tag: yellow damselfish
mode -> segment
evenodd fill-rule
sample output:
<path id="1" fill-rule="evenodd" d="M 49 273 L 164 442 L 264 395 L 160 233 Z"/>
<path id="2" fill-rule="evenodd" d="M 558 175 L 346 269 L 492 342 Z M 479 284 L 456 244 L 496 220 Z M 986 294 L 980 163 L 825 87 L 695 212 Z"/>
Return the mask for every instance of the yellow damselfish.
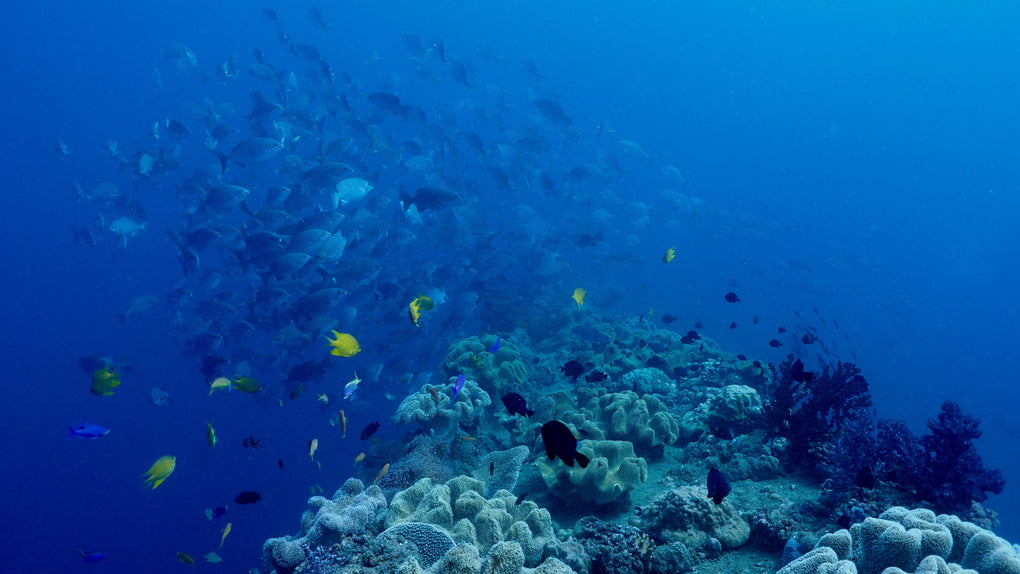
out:
<path id="1" fill-rule="evenodd" d="M 221 541 L 218 549 L 221 549 L 227 536 L 230 534 L 232 527 L 232 523 L 228 522 L 225 527 L 222 533 L 221 537 Z"/>
<path id="2" fill-rule="evenodd" d="M 218 441 L 216 436 L 216 432 L 213 425 L 213 421 L 206 421 L 207 423 L 206 439 L 210 447 L 215 447 Z"/>
<path id="3" fill-rule="evenodd" d="M 114 394 L 113 390 L 121 384 L 121 380 L 116 372 L 110 370 L 109 364 L 93 372 L 91 388 L 91 393 L 101 396 L 106 396 Z"/>
<path id="4" fill-rule="evenodd" d="M 151 485 L 152 489 L 157 488 L 168 477 L 174 472 L 176 464 L 176 457 L 171 455 L 164 455 L 157 460 L 143 476 L 146 477 L 145 482 L 147 486 Z"/>
<path id="5" fill-rule="evenodd" d="M 430 297 L 423 295 L 418 295 L 415 299 L 410 302 L 408 315 L 411 321 L 415 326 L 419 326 L 419 321 L 421 314 L 434 308 L 435 306 L 434 302 Z"/>
<path id="6" fill-rule="evenodd" d="M 576 288 L 573 293 L 572 298 L 577 303 L 579 310 L 583 306 L 584 300 L 586 293 L 585 289 L 581 288 Z"/>
<path id="7" fill-rule="evenodd" d="M 662 261 L 667 264 L 671 262 L 675 257 L 675 248 L 670 246 L 662 257 Z"/>
<path id="8" fill-rule="evenodd" d="M 361 351 L 358 341 L 351 335 L 332 330 L 335 339 L 330 339 L 326 337 L 332 349 L 331 354 L 335 356 L 352 357 Z"/>
<path id="9" fill-rule="evenodd" d="M 218 377 L 210 383 L 210 387 L 209 396 L 210 396 L 215 392 L 221 390 L 229 390 L 232 384 L 230 380 L 226 377 Z"/>
<path id="10" fill-rule="evenodd" d="M 193 568 L 195 567 L 195 560 L 188 554 L 184 552 L 177 552 L 176 555 L 177 559 L 182 563 L 187 565 Z"/>
<path id="11" fill-rule="evenodd" d="M 251 377 L 241 377 L 232 381 L 232 387 L 237 390 L 246 393 L 255 393 L 261 390 L 261 386 L 257 380 Z"/>

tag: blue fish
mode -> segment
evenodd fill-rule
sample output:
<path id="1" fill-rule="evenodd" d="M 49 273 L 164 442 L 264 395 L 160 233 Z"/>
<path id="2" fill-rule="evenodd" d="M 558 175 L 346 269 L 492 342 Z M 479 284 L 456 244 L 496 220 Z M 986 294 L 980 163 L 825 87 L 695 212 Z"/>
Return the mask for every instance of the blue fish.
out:
<path id="1" fill-rule="evenodd" d="M 69 426 L 69 434 L 67 438 L 76 438 L 95 439 L 104 436 L 110 432 L 107 428 L 97 425 L 87 423 L 83 423 L 73 426 Z"/>
<path id="2" fill-rule="evenodd" d="M 490 354 L 494 354 L 499 350 L 501 341 L 500 336 L 497 335 L 497 338 L 495 342 L 490 348 L 488 351 Z"/>
<path id="3" fill-rule="evenodd" d="M 99 552 L 86 552 L 79 549 L 80 554 L 82 559 L 86 562 L 93 563 L 99 562 L 107 558 L 106 554 Z"/>
<path id="4" fill-rule="evenodd" d="M 460 391 L 464 385 L 466 381 L 465 374 L 459 374 L 456 380 L 454 387 L 453 393 L 451 399 L 451 404 L 455 401 Z"/>

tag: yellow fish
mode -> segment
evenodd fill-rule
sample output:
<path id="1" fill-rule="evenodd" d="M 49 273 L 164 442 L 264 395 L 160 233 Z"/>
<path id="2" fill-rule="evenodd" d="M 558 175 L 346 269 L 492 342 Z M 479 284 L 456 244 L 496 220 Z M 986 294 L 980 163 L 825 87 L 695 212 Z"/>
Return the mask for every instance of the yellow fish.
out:
<path id="1" fill-rule="evenodd" d="M 193 568 L 195 567 L 195 560 L 188 554 L 184 552 L 177 552 L 176 555 L 177 559 L 182 563 L 187 565 Z"/>
<path id="2" fill-rule="evenodd" d="M 321 403 L 327 404 L 329 403 L 329 399 L 328 394 L 324 393 L 317 393 L 316 395 L 318 403 L 319 402 L 323 402 Z"/>
<path id="3" fill-rule="evenodd" d="M 675 257 L 675 247 L 670 246 L 662 257 L 663 263 L 670 263 Z"/>
<path id="4" fill-rule="evenodd" d="M 332 330 L 335 339 L 330 339 L 326 337 L 332 349 L 331 354 L 335 356 L 352 357 L 361 351 L 358 341 L 351 335 Z"/>
<path id="5" fill-rule="evenodd" d="M 91 393 L 101 396 L 108 396 L 114 394 L 113 389 L 119 386 L 122 382 L 116 372 L 110 370 L 109 364 L 102 368 L 94 371 L 92 380 L 91 389 Z"/>
<path id="6" fill-rule="evenodd" d="M 229 390 L 231 387 L 231 380 L 225 377 L 217 377 L 210 385 L 209 397 L 215 392 L 223 389 Z"/>
<path id="7" fill-rule="evenodd" d="M 378 474 L 373 481 L 371 485 L 374 485 L 385 475 L 391 465 L 388 461 L 382 468 Z"/>
<path id="8" fill-rule="evenodd" d="M 572 298 L 577 303 L 579 310 L 583 306 L 584 300 L 586 293 L 585 289 L 581 288 L 576 288 L 573 293 Z"/>
<path id="9" fill-rule="evenodd" d="M 346 438 L 346 418 L 345 413 L 342 409 L 338 414 L 338 418 L 342 428 L 342 438 Z"/>
<path id="10" fill-rule="evenodd" d="M 261 390 L 261 386 L 257 380 L 251 377 L 241 377 L 232 381 L 232 386 L 233 388 L 245 393 L 255 393 Z"/>
<path id="11" fill-rule="evenodd" d="M 422 313 L 430 310 L 435 307 L 434 301 L 430 297 L 423 295 L 419 295 L 409 303 L 409 318 L 414 325 L 419 327 L 419 319 Z"/>
<path id="12" fill-rule="evenodd" d="M 313 438 L 309 444 L 309 455 L 314 461 L 314 455 L 317 450 L 318 446 L 318 438 Z"/>
<path id="13" fill-rule="evenodd" d="M 145 483 L 148 487 L 150 484 L 153 490 L 163 483 L 164 480 L 172 474 L 175 469 L 176 463 L 176 457 L 171 455 L 164 455 L 158 459 L 150 468 L 147 472 L 142 475 L 146 477 Z"/>
<path id="14" fill-rule="evenodd" d="M 222 533 L 221 537 L 221 541 L 218 549 L 221 549 L 227 536 L 230 534 L 232 527 L 232 523 L 228 522 L 225 527 Z"/>
<path id="15" fill-rule="evenodd" d="M 461 438 L 461 440 L 472 442 L 476 440 L 476 437 L 469 435 L 463 435 L 459 438 Z"/>
<path id="16" fill-rule="evenodd" d="M 361 462 L 365 459 L 366 453 L 362 452 L 355 458 L 354 465 L 355 466 Z"/>
<path id="17" fill-rule="evenodd" d="M 214 427 L 212 421 L 206 421 L 207 423 L 206 439 L 210 447 L 215 447 L 218 441 Z"/>

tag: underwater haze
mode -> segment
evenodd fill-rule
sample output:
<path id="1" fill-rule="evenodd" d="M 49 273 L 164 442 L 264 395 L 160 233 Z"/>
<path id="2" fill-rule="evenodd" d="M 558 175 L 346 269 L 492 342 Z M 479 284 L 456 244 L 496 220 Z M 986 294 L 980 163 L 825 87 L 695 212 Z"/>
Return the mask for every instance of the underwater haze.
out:
<path id="1" fill-rule="evenodd" d="M 290 571 L 262 555 L 265 540 L 307 531 L 300 518 L 310 495 L 330 495 L 352 477 L 381 487 L 388 501 L 418 480 L 497 474 L 482 455 L 524 445 L 530 453 L 512 472 L 511 493 L 548 510 L 563 540 L 590 505 L 600 520 L 640 529 L 662 546 L 666 540 L 632 517 L 673 487 L 705 485 L 704 474 L 738 451 L 778 462 L 772 475 L 735 477 L 727 505 L 748 519 L 757 482 L 798 486 L 824 517 L 793 531 L 837 530 L 851 507 L 873 517 L 893 504 L 957 515 L 1020 542 L 1017 343 L 1020 276 L 1020 70 L 1020 6 L 1006 2 L 509 2 L 115 2 L 98 5 L 21 2 L 7 6 L 0 41 L 5 66 L 0 243 L 7 272 L 2 294 L 6 453 L 0 569 L 6 573 L 171 571 L 193 559 L 201 571 Z M 610 438 L 635 444 L 649 476 L 610 498 L 566 488 L 544 422 L 565 420 L 581 454 Z M 880 447 L 839 466 L 840 432 L 875 437 L 880 419 L 901 420 L 917 438 L 915 464 L 928 469 L 946 453 L 925 435 L 952 426 L 963 461 L 928 491 L 924 471 L 908 484 L 905 468 L 882 473 Z M 868 384 L 849 378 L 815 419 L 825 429 L 810 438 L 768 423 L 783 380 L 801 390 L 788 415 L 810 403 L 811 381 L 789 379 L 794 358 L 821 380 L 852 362 Z M 654 396 L 677 431 L 643 451 L 639 436 L 617 435 L 587 399 L 627 389 Z M 718 426 L 691 418 L 725 386 L 739 384 L 760 398 L 755 416 Z M 436 437 L 451 444 L 439 471 L 422 470 L 408 444 Z M 732 560 L 745 551 L 779 569 L 782 557 L 753 535 L 746 545 L 703 560 Z M 620 387 L 647 368 L 660 369 L 668 388 Z M 143 481 L 164 454 L 177 464 L 156 488 Z M 64 437 L 84 422 L 110 430 L 99 437 Z M 946 400 L 958 404 L 965 418 L 936 424 Z M 510 392 L 521 394 L 535 415 L 508 412 Z M 801 439 L 815 459 L 794 459 L 785 446 Z M 334 562 L 349 569 L 370 551 L 363 546 Z M 845 489 L 835 502 L 821 493 L 833 483 Z M 409 401 L 427 401 L 432 411 L 409 413 Z M 737 378 L 712 381 L 710 364 Z M 382 527 L 367 523 L 360 532 L 368 540 Z M 244 492 L 259 493 L 255 503 L 234 502 Z"/>

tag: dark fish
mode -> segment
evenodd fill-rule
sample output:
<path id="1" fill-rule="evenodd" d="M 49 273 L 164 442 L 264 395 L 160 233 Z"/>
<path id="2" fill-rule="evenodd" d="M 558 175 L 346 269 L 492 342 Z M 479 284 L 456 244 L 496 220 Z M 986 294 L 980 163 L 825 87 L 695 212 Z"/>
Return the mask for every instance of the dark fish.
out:
<path id="1" fill-rule="evenodd" d="M 753 324 L 758 324 L 759 322 L 759 318 L 757 314 L 755 314 L 752 320 Z"/>
<path id="2" fill-rule="evenodd" d="M 237 495 L 234 500 L 238 504 L 245 505 L 249 504 L 253 504 L 261 500 L 262 496 L 258 492 L 252 491 L 244 491 Z"/>
<path id="3" fill-rule="evenodd" d="M 775 339 L 772 339 L 769 341 L 769 345 L 774 348 L 778 348 L 782 346 L 783 345 L 779 340 Z"/>
<path id="4" fill-rule="evenodd" d="M 805 333 L 802 337 L 802 344 L 813 344 L 819 338 L 811 333 Z"/>
<path id="5" fill-rule="evenodd" d="M 536 412 L 528 408 L 526 399 L 518 393 L 510 392 L 503 396 L 501 400 L 504 405 L 512 415 L 521 415 L 530 417 Z"/>
<path id="6" fill-rule="evenodd" d="M 380 426 L 380 422 L 376 421 L 366 426 L 361 433 L 360 438 L 362 441 L 366 440 L 376 433 Z"/>
<path id="7" fill-rule="evenodd" d="M 695 329 L 702 329 L 703 327 L 703 323 L 699 321 L 694 324 Z"/>
<path id="8" fill-rule="evenodd" d="M 519 505 L 520 504 L 524 501 L 527 496 L 527 492 L 525 491 L 520 494 L 515 501 L 515 505 Z"/>
<path id="9" fill-rule="evenodd" d="M 692 344 L 696 341 L 700 339 L 700 335 L 694 330 L 689 330 L 685 335 L 681 337 L 681 342 L 684 344 Z"/>
<path id="10" fill-rule="evenodd" d="M 609 377 L 605 372 L 599 371 L 593 371 L 585 376 L 585 381 L 589 383 L 601 382 L 605 380 Z"/>
<path id="11" fill-rule="evenodd" d="M 284 468 L 284 462 L 281 460 L 283 459 L 278 459 L 278 466 L 282 471 Z"/>
<path id="12" fill-rule="evenodd" d="M 791 378 L 795 381 L 805 383 L 809 383 L 813 380 L 814 372 L 806 372 L 804 369 L 804 365 L 800 359 L 797 359 L 791 366 Z"/>
<path id="13" fill-rule="evenodd" d="M 732 331 L 732 329 L 736 329 L 738 325 L 736 322 L 731 322 L 729 325 L 729 327 Z"/>
<path id="14" fill-rule="evenodd" d="M 490 472 L 490 476 L 493 476 L 494 474 L 494 461 L 490 461 L 490 465 L 489 468 Z"/>
<path id="15" fill-rule="evenodd" d="M 590 462 L 588 458 L 577 451 L 577 439 L 565 424 L 555 419 L 541 426 L 541 433 L 549 460 L 559 457 L 568 466 L 573 467 L 576 459 L 581 468 L 586 468 Z"/>
<path id="16" fill-rule="evenodd" d="M 737 294 L 733 292 L 729 292 L 725 294 L 725 300 L 730 303 L 736 303 L 740 302 L 740 300 Z"/>
<path id="17" fill-rule="evenodd" d="M 106 554 L 99 552 L 88 552 L 79 550 L 82 560 L 86 562 L 93 563 L 99 562 L 107 558 Z"/>
<path id="18" fill-rule="evenodd" d="M 715 468 L 711 468 L 708 474 L 707 481 L 708 495 L 716 505 L 721 504 L 722 500 L 731 492 L 731 486 L 724 474 Z"/>
<path id="19" fill-rule="evenodd" d="M 242 442 L 243 448 L 250 448 L 256 450 L 262 446 L 262 439 L 257 438 L 252 435 L 248 436 L 250 437 L 245 437 Z"/>
<path id="20" fill-rule="evenodd" d="M 783 334 L 787 332 L 787 328 L 786 327 L 781 325 L 781 326 L 778 327 L 777 331 L 779 334 Z"/>
<path id="21" fill-rule="evenodd" d="M 748 360 L 747 359 L 746 355 L 742 354 L 739 354 L 736 356 L 738 360 L 744 361 Z"/>
<path id="22" fill-rule="evenodd" d="M 865 465 L 857 471 L 855 478 L 855 483 L 858 487 L 866 489 L 873 489 L 876 485 L 876 478 L 869 466 Z"/>
<path id="23" fill-rule="evenodd" d="M 211 513 L 211 517 L 214 519 L 219 518 L 225 515 L 228 509 L 229 508 L 225 505 L 214 508 Z"/>
<path id="24" fill-rule="evenodd" d="M 560 368 L 563 374 L 571 378 L 576 380 L 577 377 L 584 373 L 584 366 L 579 362 L 575 360 L 569 361 Z"/>
<path id="25" fill-rule="evenodd" d="M 678 318 L 674 316 L 669 314 L 666 314 L 662 316 L 662 320 L 663 324 L 671 324 L 676 322 Z"/>

